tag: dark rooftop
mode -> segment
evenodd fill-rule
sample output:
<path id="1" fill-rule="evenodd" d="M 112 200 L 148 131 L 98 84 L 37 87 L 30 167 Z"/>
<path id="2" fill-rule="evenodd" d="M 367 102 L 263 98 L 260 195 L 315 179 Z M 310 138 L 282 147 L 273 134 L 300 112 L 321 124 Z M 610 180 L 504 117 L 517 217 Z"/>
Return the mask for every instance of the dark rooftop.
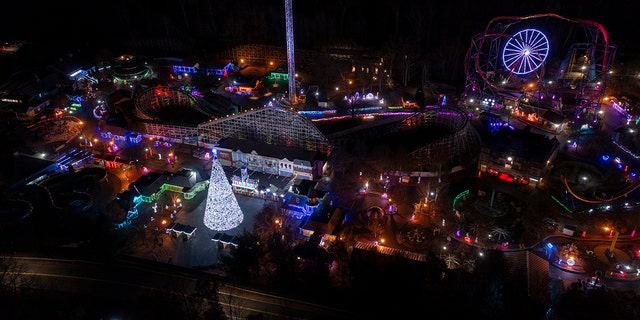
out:
<path id="1" fill-rule="evenodd" d="M 316 159 L 319 155 L 317 151 L 310 151 L 299 148 L 268 144 L 254 141 L 232 138 L 227 138 L 220 140 L 219 147 L 234 150 L 239 150 L 245 153 L 250 153 L 254 151 L 261 155 L 276 158 L 281 158 L 283 157 L 291 161 L 297 160 L 308 161 L 310 162 Z"/>

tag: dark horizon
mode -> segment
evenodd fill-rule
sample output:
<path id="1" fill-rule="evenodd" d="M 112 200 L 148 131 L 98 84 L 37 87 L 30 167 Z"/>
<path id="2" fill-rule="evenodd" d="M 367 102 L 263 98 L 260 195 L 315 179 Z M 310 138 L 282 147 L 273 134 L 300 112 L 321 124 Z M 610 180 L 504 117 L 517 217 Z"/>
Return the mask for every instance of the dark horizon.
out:
<path id="1" fill-rule="evenodd" d="M 467 0 L 382 2 L 374 6 L 359 0 L 345 3 L 335 0 L 311 0 L 302 2 L 293 1 L 294 42 L 297 50 L 323 51 L 330 47 L 353 48 L 370 50 L 372 55 L 391 57 L 397 67 L 400 56 L 409 56 L 412 67 L 410 83 L 417 84 L 421 77 L 431 82 L 445 83 L 461 90 L 465 81 L 465 57 L 474 36 L 482 34 L 492 20 L 501 17 L 522 17 L 552 13 L 567 18 L 600 24 L 606 29 L 611 44 L 617 47 L 614 63 L 625 68 L 626 73 L 640 63 L 640 45 L 634 40 L 640 37 L 639 28 L 629 28 L 628 22 L 634 19 L 635 10 L 632 4 L 617 5 L 610 1 L 546 1 L 542 4 L 534 2 L 482 1 L 469 5 Z M 284 0 L 218 2 L 200 1 L 124 1 L 114 2 L 100 1 L 88 8 L 84 2 L 72 1 L 52 5 L 33 4 L 29 0 L 16 3 L 13 13 L 0 22 L 4 32 L 0 38 L 5 41 L 26 40 L 41 44 L 52 53 L 86 48 L 113 55 L 125 54 L 182 57 L 220 54 L 239 45 L 255 44 L 286 46 Z M 574 27 L 574 35 L 584 31 Z M 557 43 L 567 43 L 567 39 L 557 39 Z M 547 30 L 550 37 L 557 36 Z"/>
<path id="2" fill-rule="evenodd" d="M 301 2 L 293 1 L 295 44 L 298 49 L 318 50 L 324 47 L 349 45 L 387 51 L 389 46 L 412 46 L 424 51 L 438 51 L 437 46 L 460 46 L 466 50 L 473 35 L 481 33 L 492 18 L 503 16 L 526 16 L 538 14 L 553 13 L 569 18 L 592 21 L 603 25 L 622 56 L 637 56 L 640 48 L 634 41 L 640 32 L 637 28 L 629 28 L 629 21 L 633 21 L 635 10 L 632 4 L 617 5 L 610 1 L 594 1 L 572 0 L 568 2 L 546 1 L 541 5 L 535 2 L 485 1 L 471 5 L 465 0 L 436 1 L 432 2 L 417 1 L 383 2 L 375 6 L 360 0 L 345 3 L 335 0 L 312 0 Z M 12 3 L 15 7 L 0 23 L 2 30 L 2 40 L 35 40 L 41 42 L 100 46 L 105 43 L 113 45 L 144 39 L 166 38 L 215 51 L 242 44 L 285 45 L 284 0 L 255 1 L 243 0 L 228 2 L 189 1 L 167 1 L 142 2 L 124 1 L 115 2 L 100 1 L 84 8 L 85 2 L 74 1 L 45 5 L 24 1 Z"/>

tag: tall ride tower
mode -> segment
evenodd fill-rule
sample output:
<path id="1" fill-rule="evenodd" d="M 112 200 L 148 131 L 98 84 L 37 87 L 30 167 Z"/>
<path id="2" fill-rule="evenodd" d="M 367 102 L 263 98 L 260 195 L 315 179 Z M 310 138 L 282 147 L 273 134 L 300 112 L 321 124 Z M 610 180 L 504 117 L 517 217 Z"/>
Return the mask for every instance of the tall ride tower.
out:
<path id="1" fill-rule="evenodd" d="M 295 53 L 294 40 L 293 27 L 292 4 L 292 0 L 285 0 L 286 35 L 287 55 L 288 70 L 289 96 L 289 101 L 292 105 L 296 103 L 296 93 L 295 86 L 296 82 L 295 77 Z"/>

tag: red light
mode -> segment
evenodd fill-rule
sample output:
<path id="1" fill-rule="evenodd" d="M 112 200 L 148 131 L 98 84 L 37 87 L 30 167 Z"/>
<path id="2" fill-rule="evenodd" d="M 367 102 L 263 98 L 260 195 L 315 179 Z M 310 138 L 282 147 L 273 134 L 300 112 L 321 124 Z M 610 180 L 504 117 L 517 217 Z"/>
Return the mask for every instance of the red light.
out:
<path id="1" fill-rule="evenodd" d="M 522 178 L 521 181 L 521 183 L 525 185 L 529 183 L 527 179 L 526 178 Z"/>
<path id="2" fill-rule="evenodd" d="M 513 182 L 514 178 L 508 174 L 504 173 L 500 173 L 498 176 L 499 179 L 509 182 Z"/>

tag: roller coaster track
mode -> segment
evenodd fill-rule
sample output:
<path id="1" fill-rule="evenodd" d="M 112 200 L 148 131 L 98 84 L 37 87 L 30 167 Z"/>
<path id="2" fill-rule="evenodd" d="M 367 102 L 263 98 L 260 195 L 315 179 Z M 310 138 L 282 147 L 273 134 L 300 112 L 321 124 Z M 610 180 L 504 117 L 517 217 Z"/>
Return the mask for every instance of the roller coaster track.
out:
<path id="1" fill-rule="evenodd" d="M 615 48 L 604 26 L 594 21 L 570 18 L 550 13 L 523 16 L 499 16 L 492 19 L 487 25 L 482 33 L 474 37 L 471 46 L 465 56 L 465 70 L 467 70 L 467 87 L 474 91 L 479 90 L 483 95 L 511 97 L 512 93 L 522 91 L 524 87 L 517 85 L 506 86 L 501 82 L 494 82 L 491 75 L 500 70 L 496 68 L 500 63 L 497 48 L 501 47 L 503 41 L 512 40 L 511 28 L 521 23 L 527 26 L 527 20 L 534 21 L 538 19 L 552 19 L 583 27 L 585 39 L 577 37 L 571 38 L 580 43 L 586 42 L 589 48 L 589 52 L 592 59 L 593 70 L 596 74 L 595 78 L 606 78 L 615 56 Z M 580 95 L 585 100 L 573 106 L 564 105 L 562 113 L 573 112 L 580 112 L 586 108 L 599 107 L 604 93 L 605 86 L 597 86 L 587 95 Z M 544 61 L 536 74 L 539 82 L 544 78 Z M 588 88 L 583 82 L 581 92 Z"/>
<path id="2" fill-rule="evenodd" d="M 640 180 L 637 181 L 621 189 L 618 193 L 614 194 L 604 194 L 598 195 L 594 194 L 592 199 L 583 197 L 576 194 L 570 187 L 565 177 L 561 175 L 561 179 L 565 186 L 567 191 L 575 198 L 584 202 L 591 203 L 604 203 L 613 201 L 625 197 L 630 193 L 637 189 L 640 185 Z"/>

